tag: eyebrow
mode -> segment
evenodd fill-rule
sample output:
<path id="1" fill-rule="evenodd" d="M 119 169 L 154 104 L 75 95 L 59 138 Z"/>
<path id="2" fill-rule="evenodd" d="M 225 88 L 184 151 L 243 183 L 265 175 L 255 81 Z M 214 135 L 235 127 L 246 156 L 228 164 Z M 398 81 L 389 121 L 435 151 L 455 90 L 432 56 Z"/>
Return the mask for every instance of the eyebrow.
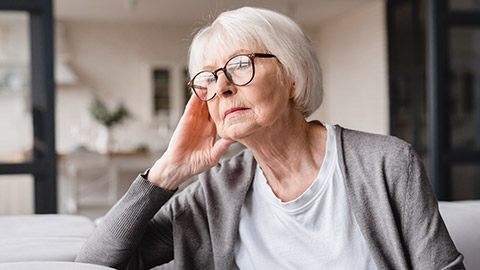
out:
<path id="1" fill-rule="evenodd" d="M 242 49 L 240 49 L 231 54 L 227 57 L 226 56 L 226 60 L 224 60 L 223 65 L 218 66 L 218 67 L 223 66 L 226 62 L 227 61 L 232 57 L 239 54 L 249 53 L 248 50 Z M 216 68 L 210 65 L 204 65 L 206 66 L 202 66 L 202 70 L 215 70 Z"/>

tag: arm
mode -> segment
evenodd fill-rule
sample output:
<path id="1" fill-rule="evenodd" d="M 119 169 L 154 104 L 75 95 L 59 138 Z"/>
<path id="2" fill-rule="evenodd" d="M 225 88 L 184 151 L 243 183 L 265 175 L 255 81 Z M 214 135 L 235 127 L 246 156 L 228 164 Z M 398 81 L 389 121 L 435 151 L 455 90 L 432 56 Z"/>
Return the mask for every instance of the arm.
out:
<path id="1" fill-rule="evenodd" d="M 233 141 L 222 139 L 216 141 L 216 127 L 210 117 L 206 103 L 192 96 L 164 154 L 160 159 L 156 161 L 146 178 L 140 177 L 136 179 L 127 193 L 112 209 L 107 215 L 102 223 L 85 245 L 76 259 L 78 261 L 117 267 L 123 269 L 141 269 L 170 261 L 173 257 L 172 228 L 168 212 L 161 208 L 171 197 L 176 188 L 191 177 L 207 170 L 214 166 Z M 160 208 L 160 213 L 153 218 Z"/>
<path id="2" fill-rule="evenodd" d="M 165 263 L 173 259 L 173 253 L 167 251 L 172 249 L 171 236 L 167 230 L 154 231 L 160 227 L 152 228 L 152 219 L 155 214 L 171 197 L 173 193 L 153 185 L 140 176 L 134 182 L 123 198 L 109 211 L 93 234 L 86 243 L 76 258 L 76 261 L 80 262 L 104 265 L 124 269 L 129 265 L 128 269 L 137 269 L 141 268 L 142 262 L 148 258 L 151 252 L 147 249 L 137 248 L 138 247 L 154 246 L 158 249 L 156 255 L 157 264 Z M 163 220 L 162 227 L 167 228 L 172 225 L 168 222 L 168 217 L 158 217 L 158 220 Z M 157 237 L 151 237 L 154 233 Z"/>
<path id="3" fill-rule="evenodd" d="M 408 181 L 404 200 L 402 229 L 406 235 L 406 245 L 413 269 L 465 269 L 463 265 L 463 256 L 458 252 L 453 243 L 438 210 L 438 203 L 432 190 L 423 165 L 415 151 L 410 146 L 409 153 Z"/>

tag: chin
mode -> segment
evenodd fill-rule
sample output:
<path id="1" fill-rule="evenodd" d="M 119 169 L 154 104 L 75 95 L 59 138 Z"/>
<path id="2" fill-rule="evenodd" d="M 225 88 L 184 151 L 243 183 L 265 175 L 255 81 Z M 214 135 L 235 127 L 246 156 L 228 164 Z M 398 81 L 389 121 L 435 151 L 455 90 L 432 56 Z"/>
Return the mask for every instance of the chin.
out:
<path id="1" fill-rule="evenodd" d="M 256 125 L 242 123 L 238 123 L 233 125 L 226 128 L 226 130 L 220 134 L 219 135 L 223 138 L 232 140 L 237 141 L 241 140 L 249 136 L 254 133 L 257 129 Z"/>
<path id="2" fill-rule="evenodd" d="M 233 132 L 229 131 L 231 132 L 226 132 L 222 134 L 219 134 L 219 136 L 225 139 L 233 140 L 234 141 L 238 141 L 238 140 L 243 138 L 246 136 L 242 133 L 240 132 Z"/>

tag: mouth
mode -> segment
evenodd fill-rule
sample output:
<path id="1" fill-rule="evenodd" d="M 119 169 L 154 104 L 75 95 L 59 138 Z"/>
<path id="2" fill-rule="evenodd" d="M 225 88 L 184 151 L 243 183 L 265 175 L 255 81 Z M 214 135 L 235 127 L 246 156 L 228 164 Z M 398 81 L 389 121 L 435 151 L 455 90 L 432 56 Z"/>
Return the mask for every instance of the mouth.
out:
<path id="1" fill-rule="evenodd" d="M 242 113 L 248 110 L 249 110 L 249 108 L 241 107 L 236 107 L 229 109 L 224 112 L 224 118 L 231 117 L 235 115 L 241 114 Z"/>

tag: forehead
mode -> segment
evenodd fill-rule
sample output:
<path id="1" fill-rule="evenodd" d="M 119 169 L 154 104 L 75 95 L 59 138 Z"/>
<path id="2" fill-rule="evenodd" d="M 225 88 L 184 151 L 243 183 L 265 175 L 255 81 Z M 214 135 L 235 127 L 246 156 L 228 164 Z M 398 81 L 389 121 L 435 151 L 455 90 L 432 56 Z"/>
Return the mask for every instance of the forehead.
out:
<path id="1" fill-rule="evenodd" d="M 212 70 L 221 67 L 223 67 L 228 60 L 232 57 L 239 54 L 246 53 L 252 53 L 253 51 L 249 49 L 236 49 L 232 50 L 225 50 L 220 52 L 222 53 L 219 53 L 210 57 L 206 57 L 205 61 L 203 63 L 203 69 Z"/>
<path id="2" fill-rule="evenodd" d="M 212 27 L 209 32 L 204 36 L 201 48 L 201 59 L 199 64 L 203 67 L 217 68 L 224 65 L 229 58 L 239 53 L 247 53 L 264 52 L 260 50 L 265 46 L 259 46 L 259 41 L 252 33 L 239 31 L 237 32 L 228 31 L 222 27 Z"/>
<path id="3" fill-rule="evenodd" d="M 233 56 L 238 54 L 247 53 L 256 53 L 258 49 L 254 46 L 250 45 L 239 45 L 235 46 L 229 46 L 213 48 L 204 54 L 203 61 L 202 65 L 203 69 L 215 69 L 222 66 Z"/>

